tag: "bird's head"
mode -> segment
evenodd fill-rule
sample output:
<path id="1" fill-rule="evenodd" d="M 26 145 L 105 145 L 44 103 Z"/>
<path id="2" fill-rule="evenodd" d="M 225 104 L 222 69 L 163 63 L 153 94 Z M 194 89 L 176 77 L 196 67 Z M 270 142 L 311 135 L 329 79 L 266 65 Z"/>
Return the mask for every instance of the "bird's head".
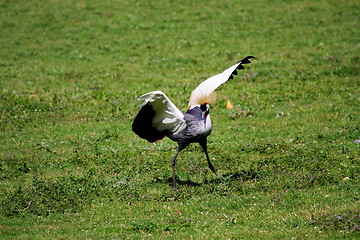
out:
<path id="1" fill-rule="evenodd" d="M 200 105 L 200 109 L 202 112 L 202 118 L 206 118 L 208 116 L 210 109 L 210 105 L 209 103 L 205 103 Z"/>

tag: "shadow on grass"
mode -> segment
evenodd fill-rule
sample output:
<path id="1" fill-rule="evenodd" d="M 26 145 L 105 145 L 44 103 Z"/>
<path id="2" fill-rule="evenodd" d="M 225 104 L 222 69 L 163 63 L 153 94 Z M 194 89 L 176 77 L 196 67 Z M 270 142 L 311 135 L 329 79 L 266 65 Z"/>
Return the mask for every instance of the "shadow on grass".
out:
<path id="1" fill-rule="evenodd" d="M 249 171 L 238 171 L 233 173 L 229 173 L 222 175 L 218 178 L 211 180 L 210 181 L 206 180 L 202 183 L 192 182 L 194 181 L 188 180 L 181 180 L 177 178 L 176 177 L 176 182 L 178 186 L 191 186 L 196 187 L 204 185 L 202 184 L 222 183 L 229 182 L 237 180 L 239 180 L 243 182 L 251 180 L 255 180 L 261 178 L 262 178 L 261 174 L 251 170 Z M 169 185 L 169 186 L 173 186 L 173 179 L 170 177 L 166 179 L 160 179 L 156 177 L 155 177 L 153 182 L 156 183 L 165 183 Z"/>
<path id="2" fill-rule="evenodd" d="M 188 180 L 184 181 L 177 178 L 176 177 L 176 181 L 177 185 L 182 186 L 201 186 L 201 184 L 199 183 L 194 182 L 190 180 Z M 172 177 L 170 177 L 166 179 L 162 179 L 155 177 L 153 181 L 153 183 L 161 183 L 165 184 L 165 183 L 172 187 L 173 185 L 173 181 Z"/>
<path id="3" fill-rule="evenodd" d="M 233 173 L 229 173 L 222 176 L 222 179 L 226 179 L 235 180 L 241 179 L 242 181 L 255 180 L 259 178 L 262 178 L 261 174 L 257 172 L 251 170 L 249 171 L 243 171 L 245 170 Z"/>
<path id="4" fill-rule="evenodd" d="M 257 172 L 250 170 L 251 171 L 246 171 L 242 170 L 244 171 L 239 171 L 231 173 L 228 173 L 223 175 L 219 178 L 211 180 L 212 181 L 207 181 L 207 183 L 211 183 L 230 182 L 235 180 L 239 180 L 242 182 L 251 180 L 255 180 L 261 178 L 261 174 Z"/>

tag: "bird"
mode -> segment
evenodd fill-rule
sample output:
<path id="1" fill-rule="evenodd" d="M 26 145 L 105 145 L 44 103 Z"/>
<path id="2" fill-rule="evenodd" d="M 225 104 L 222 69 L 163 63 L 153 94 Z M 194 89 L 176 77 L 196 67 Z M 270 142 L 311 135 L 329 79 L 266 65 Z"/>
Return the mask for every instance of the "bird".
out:
<path id="1" fill-rule="evenodd" d="M 177 190 L 176 176 L 175 172 L 176 160 L 180 152 L 192 143 L 199 143 L 205 154 L 209 168 L 216 176 L 221 177 L 215 169 L 210 159 L 207 148 L 207 138 L 210 134 L 212 130 L 212 126 L 210 116 L 210 105 L 215 103 L 216 97 L 214 90 L 227 81 L 234 78 L 233 76 L 238 74 L 237 70 L 245 69 L 243 64 L 251 63 L 250 59 L 256 59 L 252 56 L 247 56 L 222 72 L 209 78 L 204 81 L 193 90 L 190 96 L 187 111 L 183 113 L 179 110 L 163 92 L 158 90 L 141 95 L 138 99 L 143 101 L 139 111 L 136 116 L 132 124 L 132 131 L 140 137 L 151 143 L 162 140 L 165 136 L 178 143 L 177 151 L 171 160 L 172 172 L 173 188 Z"/>

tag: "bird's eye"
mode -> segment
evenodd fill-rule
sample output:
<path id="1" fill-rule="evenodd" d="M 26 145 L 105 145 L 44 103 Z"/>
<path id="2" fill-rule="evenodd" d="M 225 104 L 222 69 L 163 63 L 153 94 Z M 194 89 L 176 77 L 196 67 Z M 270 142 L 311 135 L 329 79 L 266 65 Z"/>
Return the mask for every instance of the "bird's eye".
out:
<path id="1" fill-rule="evenodd" d="M 204 104 L 200 105 L 201 112 L 202 111 L 207 111 L 208 109 L 208 108 L 207 104 Z"/>

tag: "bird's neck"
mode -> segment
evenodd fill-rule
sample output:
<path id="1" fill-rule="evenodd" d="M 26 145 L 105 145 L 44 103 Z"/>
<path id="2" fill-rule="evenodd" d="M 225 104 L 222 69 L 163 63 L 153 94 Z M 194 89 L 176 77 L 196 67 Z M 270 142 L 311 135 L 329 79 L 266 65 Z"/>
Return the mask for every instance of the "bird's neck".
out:
<path id="1" fill-rule="evenodd" d="M 208 113 L 207 115 L 204 121 L 205 121 L 204 135 L 208 136 L 211 132 L 212 128 L 212 126 L 210 116 Z"/>

